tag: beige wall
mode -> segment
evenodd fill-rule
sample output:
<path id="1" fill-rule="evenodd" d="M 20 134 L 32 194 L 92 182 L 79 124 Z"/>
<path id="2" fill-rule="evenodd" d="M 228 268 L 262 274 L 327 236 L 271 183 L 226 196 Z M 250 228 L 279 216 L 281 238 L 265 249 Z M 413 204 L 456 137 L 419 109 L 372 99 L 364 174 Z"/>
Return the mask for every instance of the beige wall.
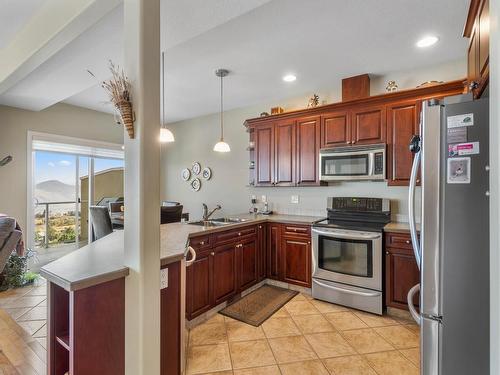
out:
<path id="1" fill-rule="evenodd" d="M 39 112 L 18 109 L 4 106 L 0 106 L 0 159 L 9 154 L 13 156 L 13 161 L 9 164 L 0 168 L 0 211 L 16 218 L 24 229 L 26 228 L 27 196 L 27 134 L 28 130 L 75 137 L 123 144 L 123 132 L 115 123 L 111 115 L 64 104 L 58 104 Z"/>
<path id="2" fill-rule="evenodd" d="M 232 110 L 225 113 L 225 138 L 231 147 L 231 152 L 227 154 L 216 153 L 212 149 L 219 136 L 219 115 L 215 114 L 170 124 L 169 128 L 174 132 L 176 143 L 164 145 L 162 149 L 162 179 L 161 196 L 162 200 L 180 201 L 184 206 L 184 211 L 190 213 L 192 219 L 200 218 L 202 201 L 212 207 L 219 202 L 223 207 L 223 214 L 232 214 L 246 212 L 250 206 L 250 197 L 255 194 L 260 201 L 262 195 L 266 195 L 274 210 L 282 213 L 324 215 L 327 196 L 365 196 L 390 198 L 395 219 L 405 220 L 407 213 L 407 187 L 389 187 L 383 182 L 361 182 L 339 183 L 325 187 L 281 188 L 263 188 L 247 187 L 249 154 L 246 150 L 248 143 L 248 136 L 243 125 L 245 119 L 255 117 L 264 111 L 269 111 L 271 106 L 278 104 L 287 110 L 303 108 L 307 102 L 309 93 L 300 98 L 296 98 L 278 103 L 267 103 L 263 105 Z M 447 64 L 408 72 L 397 72 L 372 78 L 372 95 L 384 93 L 387 80 L 396 79 L 400 89 L 410 88 L 429 80 L 441 80 L 445 81 L 464 78 L 466 74 L 465 61 L 454 61 Z M 196 161 L 213 169 L 213 178 L 206 182 L 202 180 L 202 189 L 198 192 L 193 192 L 180 176 L 182 169 L 189 166 Z M 339 82 L 338 87 L 317 91 L 322 99 L 329 98 L 328 103 L 339 100 L 341 90 Z M 290 203 L 291 195 L 299 195 L 299 204 Z"/>

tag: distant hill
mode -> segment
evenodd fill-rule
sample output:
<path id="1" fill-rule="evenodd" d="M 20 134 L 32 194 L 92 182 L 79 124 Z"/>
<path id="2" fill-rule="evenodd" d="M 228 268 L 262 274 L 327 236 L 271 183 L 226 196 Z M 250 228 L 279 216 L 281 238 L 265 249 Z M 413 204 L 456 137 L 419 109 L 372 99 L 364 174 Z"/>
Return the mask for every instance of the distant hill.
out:
<path id="1" fill-rule="evenodd" d="M 34 194 L 36 199 L 40 202 L 52 202 L 75 201 L 76 196 L 75 191 L 75 186 L 67 184 L 57 180 L 48 180 L 36 184 Z M 69 209 L 74 209 L 74 205 L 68 207 L 68 205 L 52 205 L 50 209 L 52 213 L 53 212 L 58 212 L 65 211 Z"/>

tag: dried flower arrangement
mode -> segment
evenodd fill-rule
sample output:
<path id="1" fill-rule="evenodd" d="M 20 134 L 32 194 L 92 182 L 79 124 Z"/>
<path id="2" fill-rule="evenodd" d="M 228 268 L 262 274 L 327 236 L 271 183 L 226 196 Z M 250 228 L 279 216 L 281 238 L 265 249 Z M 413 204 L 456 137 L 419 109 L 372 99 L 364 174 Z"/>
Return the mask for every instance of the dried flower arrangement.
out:
<path id="1" fill-rule="evenodd" d="M 110 59 L 109 63 L 109 67 L 112 77 L 108 80 L 106 80 L 101 83 L 101 87 L 105 89 L 110 99 L 110 101 L 118 112 L 121 118 L 121 122 L 125 127 L 130 138 L 134 139 L 134 126 L 133 124 L 135 120 L 130 97 L 131 85 L 123 70 L 118 66 L 116 66 Z"/>

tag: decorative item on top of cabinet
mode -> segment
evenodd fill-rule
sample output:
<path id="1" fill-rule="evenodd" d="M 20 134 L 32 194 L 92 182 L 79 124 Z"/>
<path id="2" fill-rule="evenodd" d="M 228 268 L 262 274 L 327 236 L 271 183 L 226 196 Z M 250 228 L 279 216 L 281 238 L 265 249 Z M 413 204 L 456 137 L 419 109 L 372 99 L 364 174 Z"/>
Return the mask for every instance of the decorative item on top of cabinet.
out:
<path id="1" fill-rule="evenodd" d="M 468 65 L 468 69 L 467 78 L 469 91 L 473 93 L 474 98 L 480 98 L 489 81 L 489 43 L 490 29 L 489 0 L 471 0 L 466 23 L 464 27 L 463 36 L 469 38 L 469 45 L 467 57 Z"/>
<path id="2" fill-rule="evenodd" d="M 314 94 L 311 98 L 310 97 L 307 106 L 307 108 L 313 108 L 318 106 L 319 104 L 319 96 L 316 94 Z"/>
<path id="3" fill-rule="evenodd" d="M 386 91 L 389 92 L 393 92 L 398 90 L 398 86 L 396 82 L 397 81 L 391 80 L 387 82 Z"/>
<path id="4" fill-rule="evenodd" d="M 279 107 L 272 107 L 271 110 L 271 115 L 281 114 L 285 111 L 284 110 L 283 108 L 278 106 Z"/>

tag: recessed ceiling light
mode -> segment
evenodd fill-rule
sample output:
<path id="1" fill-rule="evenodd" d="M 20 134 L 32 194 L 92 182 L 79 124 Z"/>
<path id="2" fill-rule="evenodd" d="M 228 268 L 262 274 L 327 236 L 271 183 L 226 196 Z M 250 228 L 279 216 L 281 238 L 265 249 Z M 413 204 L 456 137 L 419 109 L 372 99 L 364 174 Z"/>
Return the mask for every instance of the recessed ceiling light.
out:
<path id="1" fill-rule="evenodd" d="M 292 82 L 296 80 L 297 78 L 296 76 L 292 74 L 289 74 L 282 77 L 283 81 L 288 82 Z"/>
<path id="2" fill-rule="evenodd" d="M 435 36 L 426 36 L 418 41 L 416 45 L 417 45 L 417 47 L 423 48 L 428 47 L 433 45 L 439 41 L 439 38 Z"/>

